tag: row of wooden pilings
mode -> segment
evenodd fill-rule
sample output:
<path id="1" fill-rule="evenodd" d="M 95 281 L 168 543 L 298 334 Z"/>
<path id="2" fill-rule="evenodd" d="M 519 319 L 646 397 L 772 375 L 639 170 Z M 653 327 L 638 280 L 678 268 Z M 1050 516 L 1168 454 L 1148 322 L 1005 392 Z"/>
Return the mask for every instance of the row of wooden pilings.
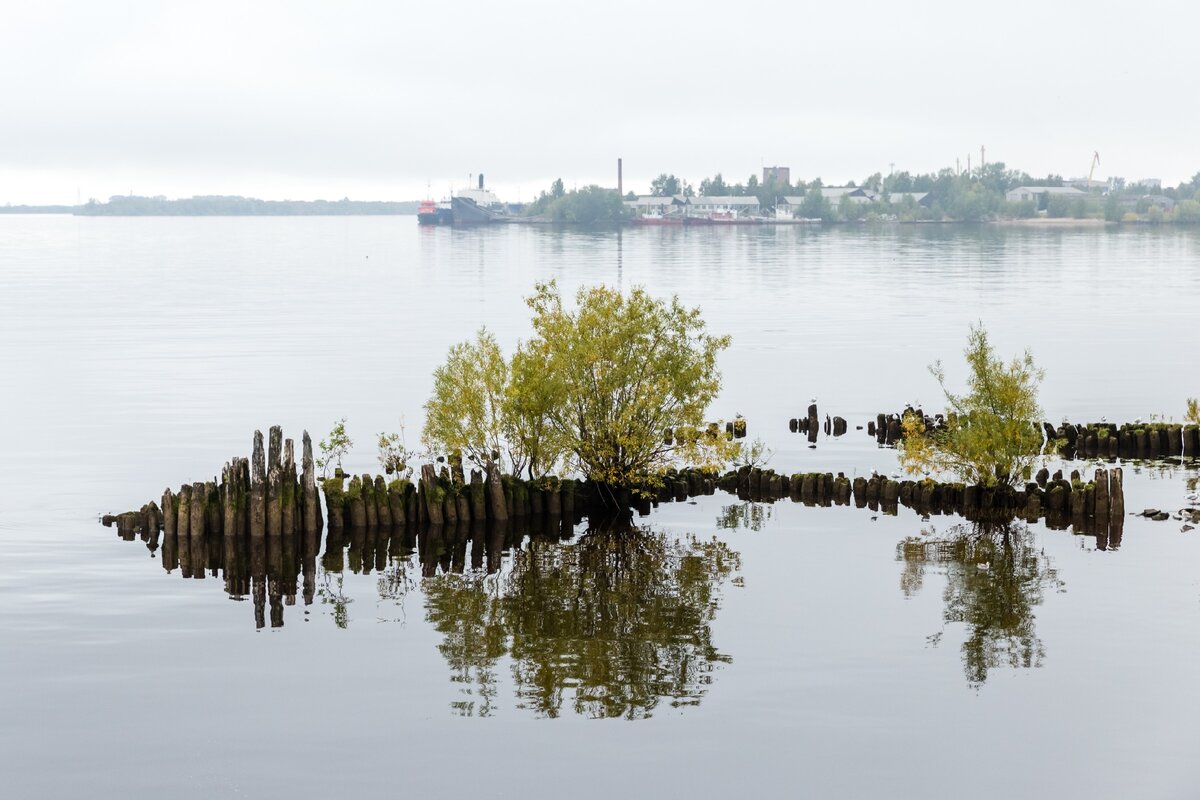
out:
<path id="1" fill-rule="evenodd" d="M 1119 424 L 1103 422 L 1082 424 L 1063 423 L 1056 427 L 1048 422 L 1041 423 L 1042 432 L 1048 445 L 1066 459 L 1084 458 L 1157 460 L 1175 457 L 1200 458 L 1200 426 L 1193 424 L 1135 422 Z M 892 445 L 903 439 L 903 421 L 907 415 L 914 414 L 922 419 L 927 430 L 935 430 L 946 425 L 946 418 L 940 414 L 928 417 L 919 409 L 906 408 L 901 414 L 879 414 L 867 427 L 867 432 L 881 444 Z"/>
<path id="2" fill-rule="evenodd" d="M 969 519 L 1008 514 L 1034 520 L 1045 517 L 1050 525 L 1080 521 L 1118 521 L 1125 515 L 1122 471 L 1098 469 L 1093 480 L 1085 483 L 1077 470 L 1067 479 L 1044 469 L 1022 489 L 990 488 L 932 481 L 895 480 L 881 476 L 848 478 L 842 473 L 783 474 L 747 466 L 723 475 L 697 470 L 670 471 L 645 492 L 615 491 L 586 482 L 551 477 L 529 482 L 473 468 L 468 479 L 460 461 L 422 466 L 418 480 L 387 480 L 381 475 L 342 476 L 322 481 L 330 530 L 384 528 L 411 525 L 449 525 L 536 519 L 560 521 L 566 530 L 595 508 L 634 509 L 646 515 L 659 502 L 680 501 L 721 489 L 749 499 L 771 501 L 784 498 L 813 505 L 853 505 L 891 512 L 900 504 L 925 513 L 958 513 Z M 163 531 L 170 536 L 202 537 L 206 534 L 264 536 L 321 531 L 324 525 L 309 434 L 303 433 L 301 471 L 297 473 L 293 444 L 277 426 L 271 428 L 265 452 L 261 432 L 255 431 L 252 458 L 233 458 L 222 470 L 222 479 L 183 485 L 177 493 L 169 489 L 163 492 L 161 509 L 155 502 L 106 520 L 128 530 Z"/>
<path id="3" fill-rule="evenodd" d="M 815 442 L 821 429 L 817 405 L 813 403 L 808 407 L 806 416 L 789 419 L 789 430 L 793 433 L 806 433 L 809 442 Z M 846 420 L 839 416 L 830 417 L 827 413 L 824 423 L 824 433 L 835 437 L 844 435 L 848 430 L 848 424 Z"/>
<path id="4" fill-rule="evenodd" d="M 495 522 L 534 518 L 578 520 L 587 503 L 581 482 L 550 477 L 532 481 L 525 481 L 501 475 L 495 470 L 472 469 L 468 479 L 460 463 L 453 461 L 438 472 L 433 464 L 423 465 L 415 483 L 408 479 L 386 480 L 383 476 L 366 474 L 349 477 L 336 477 L 322 482 L 331 530 L 414 525 L 454 526 L 460 523 Z"/>
<path id="5" fill-rule="evenodd" d="M 1155 460 L 1175 457 L 1200 458 L 1200 426 L 1168 423 L 1127 423 L 1119 425 L 1105 422 L 1084 425 L 1064 423 L 1056 428 L 1046 421 L 1042 426 L 1047 439 L 1057 442 L 1064 457 Z"/>
<path id="6" fill-rule="evenodd" d="M 266 449 L 261 431 L 255 431 L 251 458 L 235 457 L 224 465 L 220 479 L 184 484 L 177 492 L 168 487 L 163 493 L 160 506 L 152 500 L 136 512 L 128 512 L 112 518 L 120 526 L 152 531 L 163 530 L 168 536 L 201 537 L 207 534 L 249 536 L 293 534 L 299 531 L 318 532 L 323 528 L 322 512 L 317 487 L 311 440 L 306 430 L 303 434 L 301 470 L 297 471 L 293 440 L 283 438 L 281 428 L 275 425 L 269 431 Z"/>
<path id="7" fill-rule="evenodd" d="M 1044 469 L 1022 489 L 976 486 L 925 480 L 898 480 L 880 475 L 850 478 L 841 473 L 809 473 L 786 475 L 767 469 L 744 467 L 720 477 L 715 486 L 748 500 L 772 502 L 786 498 L 814 506 L 851 505 L 894 514 L 901 505 L 923 514 L 958 514 L 969 520 L 982 520 L 1020 517 L 1032 522 L 1044 518 L 1050 527 L 1072 526 L 1083 529 L 1107 526 L 1123 527 L 1125 504 L 1122 468 L 1096 469 L 1093 480 L 1084 482 L 1077 470 L 1067 480 L 1060 470 L 1052 476 Z"/>

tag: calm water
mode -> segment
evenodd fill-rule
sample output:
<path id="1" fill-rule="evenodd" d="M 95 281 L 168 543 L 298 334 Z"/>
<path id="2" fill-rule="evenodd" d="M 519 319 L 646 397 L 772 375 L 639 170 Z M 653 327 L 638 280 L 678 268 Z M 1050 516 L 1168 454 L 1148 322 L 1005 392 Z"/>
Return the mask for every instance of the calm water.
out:
<path id="1" fill-rule="evenodd" d="M 983 320 L 1001 353 L 1030 346 L 1047 372 L 1042 398 L 1049 420 L 1180 416 L 1186 396 L 1199 393 L 1200 231 L 989 228 L 642 230 L 597 234 L 534 229 L 420 230 L 410 218 L 242 219 L 91 219 L 0 216 L 0 437 L 9 462 L 0 507 L 0 767 L 4 797 L 396 796 L 623 796 L 1014 797 L 1194 797 L 1200 793 L 1200 543 L 1178 523 L 1129 518 L 1119 545 L 1036 525 L 981 539 L 952 519 L 789 504 L 748 505 L 722 494 L 658 508 L 635 538 L 599 530 L 500 536 L 471 528 L 298 540 L 247 551 L 195 551 L 166 540 L 121 542 L 95 515 L 139 507 L 166 487 L 211 477 L 232 454 L 248 455 L 252 430 L 275 424 L 318 436 L 343 414 L 358 445 L 346 467 L 374 471 L 373 434 L 403 425 L 415 445 L 430 374 L 448 347 L 485 323 L 508 348 L 529 332 L 522 298 L 537 280 L 555 278 L 568 290 L 594 281 L 678 294 L 735 342 L 721 361 L 727 384 L 714 415 L 744 414 L 783 470 L 894 471 L 895 455 L 852 428 L 877 412 L 939 399 L 925 365 L 942 357 L 955 381 L 968 323 Z M 1197 465 L 1126 465 L 1127 507 L 1181 508 L 1200 478 Z M 786 426 L 815 396 L 824 412 L 849 418 L 851 433 L 811 449 Z"/>

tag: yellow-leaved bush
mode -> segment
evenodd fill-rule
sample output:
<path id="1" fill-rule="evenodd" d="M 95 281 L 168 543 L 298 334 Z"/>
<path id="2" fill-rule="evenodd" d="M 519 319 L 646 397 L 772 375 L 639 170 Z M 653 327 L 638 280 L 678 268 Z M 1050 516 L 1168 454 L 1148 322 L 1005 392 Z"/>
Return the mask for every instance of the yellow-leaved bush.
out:
<path id="1" fill-rule="evenodd" d="M 1028 479 L 1034 464 L 1043 454 L 1044 438 L 1037 422 L 1043 417 L 1038 404 L 1038 390 L 1044 374 L 1035 364 L 1029 351 L 1006 363 L 995 355 L 985 329 L 980 325 L 971 327 L 965 352 L 969 375 L 966 393 L 956 394 L 947 389 L 945 372 L 940 361 L 929 368 L 942 387 L 948 402 L 945 427 L 927 431 L 923 420 L 916 414 L 906 414 L 903 419 L 903 438 L 898 445 L 903 466 L 912 474 L 927 472 L 951 474 L 966 483 L 986 486 L 1013 485 Z"/>
<path id="2" fill-rule="evenodd" d="M 740 448 L 718 423 L 705 422 L 705 414 L 721 386 L 716 356 L 729 345 L 729 337 L 709 335 L 698 309 L 684 307 L 676 297 L 666 302 L 637 287 L 627 294 L 603 285 L 579 289 L 573 308 L 566 305 L 555 282 L 537 284 L 527 303 L 533 313 L 533 337 L 522 343 L 507 363 L 493 337 L 482 329 L 474 341 L 452 346 L 445 364 L 434 373 L 434 391 L 426 407 L 425 443 L 434 450 L 460 451 L 476 462 L 488 464 L 499 454 L 506 454 L 511 472 L 536 478 L 561 468 L 610 486 L 645 490 L 661 484 L 661 475 L 673 465 L 719 469 L 737 455 Z M 667 428 L 675 433 L 669 442 L 662 434 Z"/>

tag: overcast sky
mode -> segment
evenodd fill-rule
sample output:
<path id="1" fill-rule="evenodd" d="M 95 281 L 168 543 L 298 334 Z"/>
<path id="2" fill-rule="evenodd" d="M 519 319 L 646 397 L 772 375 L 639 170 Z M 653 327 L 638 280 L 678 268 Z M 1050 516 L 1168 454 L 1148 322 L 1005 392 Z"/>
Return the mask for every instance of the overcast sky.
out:
<path id="1" fill-rule="evenodd" d="M 790 165 L 793 176 L 838 183 L 889 170 L 932 171 L 980 153 L 1035 174 L 1086 175 L 1093 150 L 1102 154 L 1097 176 L 1158 177 L 1171 185 L 1200 171 L 1200 42 L 1200 2 L 849 0 L 806 2 L 620 0 L 357 2 L 28 2 L 5 3 L 0 29 L 0 203 L 65 203 L 132 192 L 145 195 L 240 194 L 275 199 L 410 199 L 446 191 L 482 171 L 504 199 L 529 199 L 557 176 L 571 185 L 615 184 L 615 158 L 624 157 L 626 189 L 644 192 L 651 177 L 665 170 L 697 182 L 716 172 L 737 181 L 769 164 Z"/>

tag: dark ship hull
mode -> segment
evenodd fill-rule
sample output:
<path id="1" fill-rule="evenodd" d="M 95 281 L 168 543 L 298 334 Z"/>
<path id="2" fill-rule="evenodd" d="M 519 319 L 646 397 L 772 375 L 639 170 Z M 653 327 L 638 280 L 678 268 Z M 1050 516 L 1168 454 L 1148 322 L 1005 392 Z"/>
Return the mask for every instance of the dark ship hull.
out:
<path id="1" fill-rule="evenodd" d="M 477 204 L 473 199 L 454 196 L 451 200 L 452 214 L 452 224 L 457 225 L 465 225 L 486 224 L 504 221 L 505 215 L 485 208 Z"/>

